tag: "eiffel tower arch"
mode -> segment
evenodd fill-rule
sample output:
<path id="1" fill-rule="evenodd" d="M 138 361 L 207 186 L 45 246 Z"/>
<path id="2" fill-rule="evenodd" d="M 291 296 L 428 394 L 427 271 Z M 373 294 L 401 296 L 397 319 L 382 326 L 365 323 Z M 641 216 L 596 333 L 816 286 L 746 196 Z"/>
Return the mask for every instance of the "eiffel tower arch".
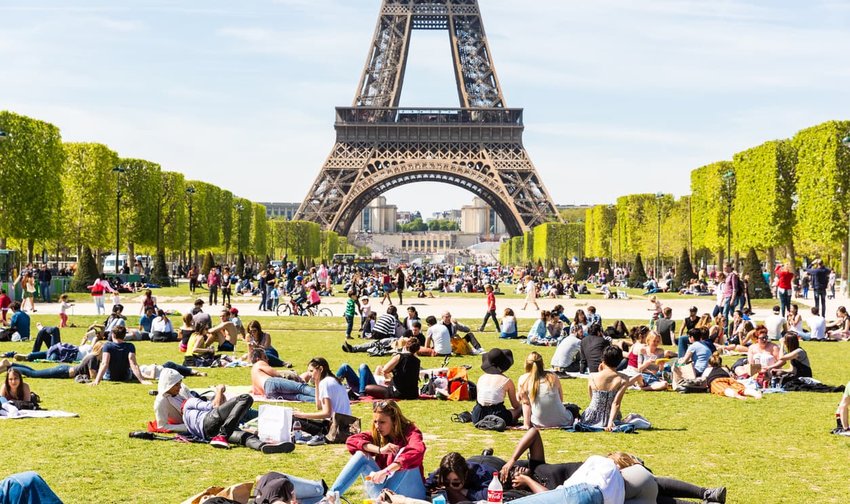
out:
<path id="1" fill-rule="evenodd" d="M 294 218 L 320 223 L 325 229 L 347 234 L 355 218 L 374 198 L 391 189 L 411 183 L 433 181 L 462 187 L 482 198 L 495 210 L 511 235 L 518 235 L 543 222 L 561 220 L 556 208 L 522 143 L 523 110 L 506 107 L 490 52 L 477 0 L 384 0 L 358 90 L 352 107 L 336 107 L 336 143 Z M 460 108 L 398 108 L 412 30 L 445 30 L 449 34 Z"/>

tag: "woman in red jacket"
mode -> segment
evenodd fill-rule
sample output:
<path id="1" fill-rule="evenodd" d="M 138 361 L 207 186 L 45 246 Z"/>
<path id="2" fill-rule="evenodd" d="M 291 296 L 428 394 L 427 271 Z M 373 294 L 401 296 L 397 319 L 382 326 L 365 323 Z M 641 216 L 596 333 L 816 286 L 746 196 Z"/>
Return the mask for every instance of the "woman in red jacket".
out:
<path id="1" fill-rule="evenodd" d="M 426 495 L 424 484 L 423 458 L 426 449 L 421 431 L 401 413 L 397 402 L 392 401 L 381 401 L 373 403 L 373 419 L 371 432 L 364 432 L 348 437 L 347 447 L 352 456 L 331 487 L 330 491 L 337 491 L 343 494 L 360 476 L 364 476 L 366 493 L 372 498 L 377 498 L 383 489 L 387 488 L 398 494 L 417 499 L 425 499 Z"/>

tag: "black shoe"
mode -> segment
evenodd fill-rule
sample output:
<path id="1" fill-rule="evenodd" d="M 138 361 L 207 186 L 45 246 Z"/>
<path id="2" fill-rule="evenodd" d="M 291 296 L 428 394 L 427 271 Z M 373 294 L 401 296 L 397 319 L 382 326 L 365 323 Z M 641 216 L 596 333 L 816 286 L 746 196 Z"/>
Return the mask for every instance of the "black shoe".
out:
<path id="1" fill-rule="evenodd" d="M 494 452 L 493 448 L 487 448 L 483 450 L 481 454 L 483 456 L 492 456 Z"/>
<path id="2" fill-rule="evenodd" d="M 708 502 L 712 502 L 722 504 L 726 503 L 726 495 L 727 491 L 726 487 L 718 487 L 712 488 L 706 490 L 704 494 L 704 501 Z"/>
<path id="3" fill-rule="evenodd" d="M 358 393 L 353 390 L 349 389 L 348 392 L 348 396 L 351 401 L 359 401 L 361 397 Z"/>
<path id="4" fill-rule="evenodd" d="M 142 431 L 135 431 L 129 433 L 129 437 L 132 438 L 148 440 L 155 440 L 155 434 L 150 432 Z"/>
<path id="5" fill-rule="evenodd" d="M 347 342 L 348 341 L 344 342 L 342 346 L 342 350 L 347 353 L 349 353 L 351 352 L 353 347 Z"/>
<path id="6" fill-rule="evenodd" d="M 280 443 L 267 443 L 262 446 L 260 451 L 264 454 L 291 453 L 295 449 L 295 445 L 290 442 L 282 442 Z"/>

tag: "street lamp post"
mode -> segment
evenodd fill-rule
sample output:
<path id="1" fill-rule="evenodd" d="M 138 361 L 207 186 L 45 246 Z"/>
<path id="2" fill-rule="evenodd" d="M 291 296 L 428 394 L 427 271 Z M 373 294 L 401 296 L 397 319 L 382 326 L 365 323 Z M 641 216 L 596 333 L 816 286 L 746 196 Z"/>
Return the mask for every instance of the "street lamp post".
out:
<path id="1" fill-rule="evenodd" d="M 656 197 L 657 215 L 657 247 L 656 251 L 655 272 L 655 277 L 656 279 L 660 278 L 659 270 L 660 264 L 660 235 L 661 213 L 661 204 L 663 196 L 663 193 L 659 192 L 654 196 Z"/>
<path id="2" fill-rule="evenodd" d="M 192 240 L 193 218 L 193 200 L 192 196 L 197 192 L 193 185 L 186 188 L 186 193 L 188 197 L 189 215 L 189 230 L 188 237 L 189 241 L 188 248 L 188 260 L 189 264 L 193 264 L 192 251 Z"/>
<path id="3" fill-rule="evenodd" d="M 244 206 L 240 203 L 236 203 L 235 207 L 238 213 L 238 226 L 237 233 L 238 231 L 237 242 L 237 255 L 241 254 L 241 243 L 242 221 L 242 213 Z"/>
<path id="4" fill-rule="evenodd" d="M 845 294 L 850 296 L 850 232 L 849 230 L 848 235 L 848 251 L 846 259 L 845 270 Z M 846 148 L 850 149 L 850 135 L 843 137 L 841 142 Z M 850 231 L 850 224 L 849 223 L 848 228 Z"/>
<path id="5" fill-rule="evenodd" d="M 121 174 L 126 172 L 126 167 L 119 165 L 114 167 L 112 171 L 116 174 L 116 238 L 115 261 L 115 274 L 119 275 L 119 260 L 120 238 L 120 204 L 122 194 L 120 184 Z"/>
<path id="6" fill-rule="evenodd" d="M 722 175 L 725 182 L 727 205 L 727 227 L 726 232 L 727 236 L 726 259 L 727 262 L 731 263 L 731 221 L 732 199 L 732 189 L 735 179 L 735 175 L 734 171 L 730 170 Z"/>

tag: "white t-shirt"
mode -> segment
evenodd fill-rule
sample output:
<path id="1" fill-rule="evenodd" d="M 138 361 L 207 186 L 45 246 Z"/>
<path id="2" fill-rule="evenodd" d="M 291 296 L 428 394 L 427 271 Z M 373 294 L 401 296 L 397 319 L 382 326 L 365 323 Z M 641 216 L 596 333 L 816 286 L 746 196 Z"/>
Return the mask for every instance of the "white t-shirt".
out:
<path id="1" fill-rule="evenodd" d="M 780 315 L 775 313 L 768 316 L 765 320 L 765 326 L 768 331 L 768 337 L 773 340 L 778 340 L 782 334 L 783 328 L 786 322 L 786 319 Z"/>
<path id="2" fill-rule="evenodd" d="M 351 415 L 350 399 L 346 390 L 333 376 L 328 376 L 320 381 L 317 392 L 317 397 L 320 402 L 327 398 L 330 400 L 332 412 Z"/>
<path id="3" fill-rule="evenodd" d="M 581 341 L 576 336 L 571 334 L 559 342 L 555 352 L 551 360 L 551 366 L 565 368 L 572 364 L 577 354 L 579 353 Z"/>
<path id="4" fill-rule="evenodd" d="M 823 340 L 825 337 L 825 318 L 821 316 L 817 315 L 813 315 L 805 321 L 810 326 L 811 339 L 818 340 Z"/>
<path id="5" fill-rule="evenodd" d="M 441 323 L 436 324 L 436 325 L 429 327 L 427 335 L 433 340 L 434 349 L 438 355 L 447 355 L 452 353 L 451 341 L 451 337 L 447 327 Z"/>
<path id="6" fill-rule="evenodd" d="M 617 466 L 610 458 L 597 455 L 591 456 L 561 486 L 568 487 L 583 483 L 598 487 L 603 494 L 604 504 L 622 504 L 625 499 L 625 484 L 622 476 Z"/>

